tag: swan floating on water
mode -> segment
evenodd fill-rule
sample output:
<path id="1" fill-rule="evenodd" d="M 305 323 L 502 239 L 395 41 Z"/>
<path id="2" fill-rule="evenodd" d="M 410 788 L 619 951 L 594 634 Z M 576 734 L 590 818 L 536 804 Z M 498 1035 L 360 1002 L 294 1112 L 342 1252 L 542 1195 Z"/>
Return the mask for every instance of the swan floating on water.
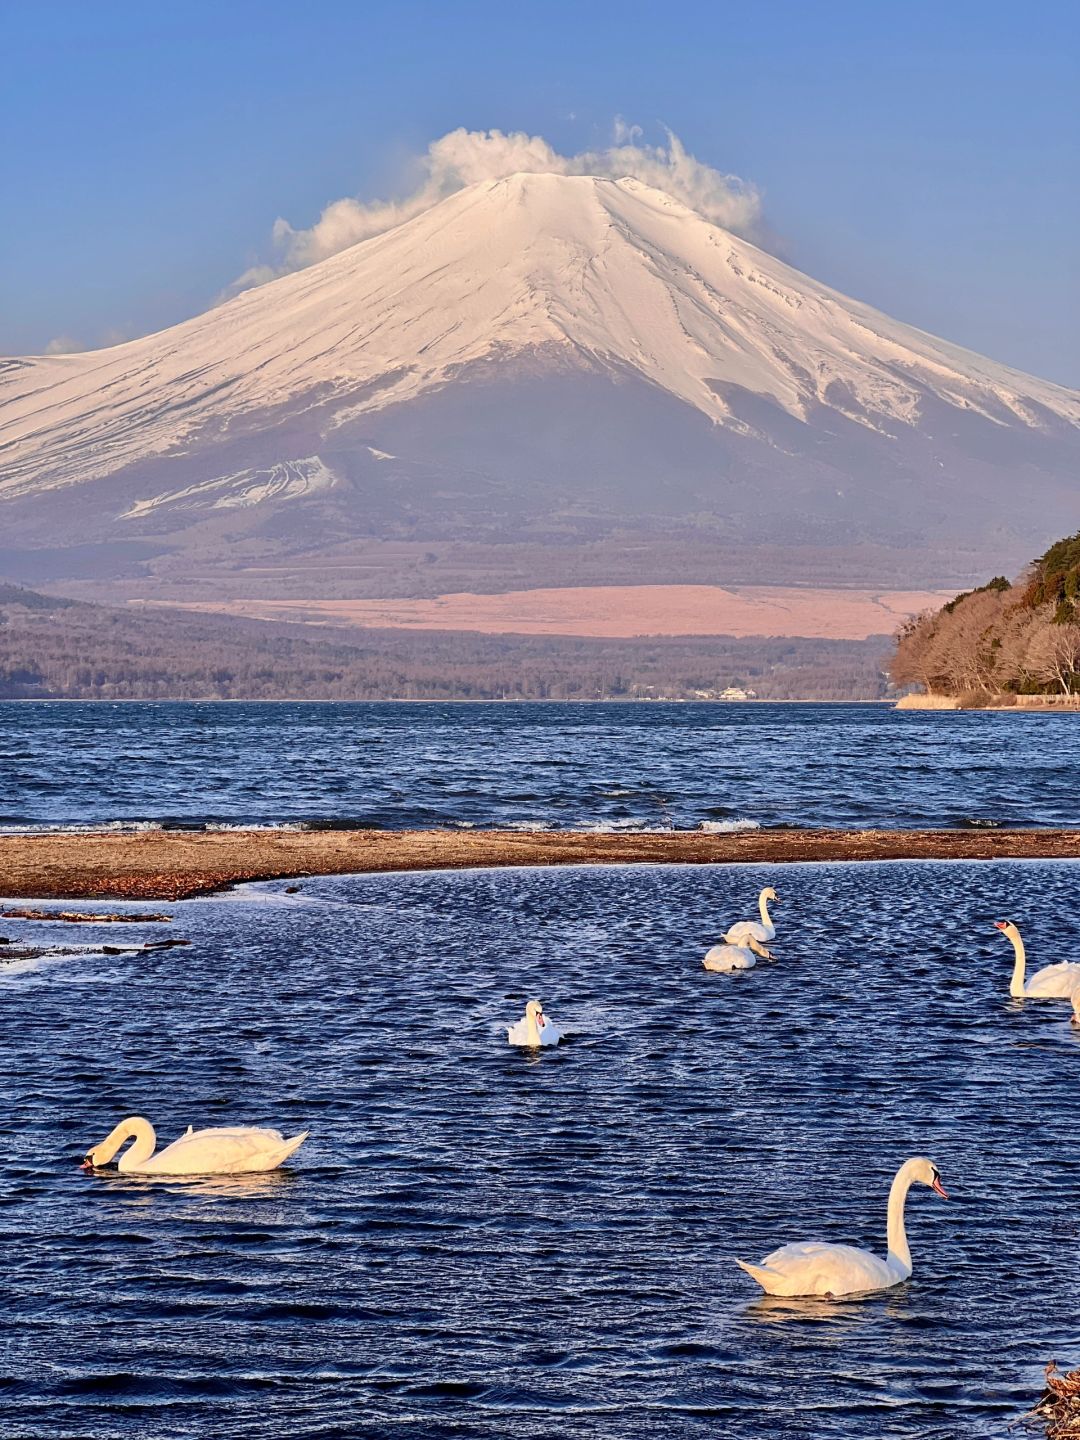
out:
<path id="1" fill-rule="evenodd" d="M 128 1140 L 135 1141 L 118 1161 L 119 1172 L 129 1174 L 190 1175 L 233 1174 L 271 1171 L 278 1167 L 299 1148 L 310 1132 L 306 1131 L 287 1139 L 277 1130 L 259 1127 L 217 1127 L 194 1131 L 190 1126 L 185 1134 L 155 1155 L 157 1139 L 153 1126 L 145 1118 L 135 1116 L 121 1121 L 104 1141 L 92 1148 L 85 1157 L 84 1169 L 106 1165 Z"/>
<path id="2" fill-rule="evenodd" d="M 730 973 L 755 968 L 757 955 L 770 960 L 774 958 L 769 950 L 754 937 L 749 937 L 745 943 L 741 944 L 726 943 L 713 946 L 706 954 L 703 960 L 704 967 L 708 970 L 721 973 Z"/>
<path id="3" fill-rule="evenodd" d="M 914 1182 L 927 1185 L 943 1198 L 948 1198 L 936 1166 L 924 1157 L 914 1157 L 906 1161 L 897 1172 L 889 1192 L 887 1231 L 888 1254 L 884 1261 L 868 1250 L 842 1244 L 804 1242 L 785 1245 L 768 1255 L 759 1266 L 735 1260 L 768 1294 L 793 1297 L 798 1296 L 833 1298 L 885 1290 L 909 1278 L 913 1268 L 904 1225 L 904 1208 L 908 1191 Z"/>
<path id="4" fill-rule="evenodd" d="M 744 946 L 752 939 L 765 944 L 775 939 L 775 926 L 769 914 L 768 903 L 779 904 L 779 899 L 773 887 L 766 887 L 759 893 L 759 905 L 760 921 L 746 921 L 738 922 L 731 926 L 723 937 L 724 941 L 731 945 Z"/>
<path id="5" fill-rule="evenodd" d="M 530 1000 L 526 1006 L 525 1016 L 514 1025 L 506 1028 L 510 1045 L 533 1047 L 557 1045 L 563 1037 L 564 1031 L 544 1015 L 540 1000 Z"/>
<path id="6" fill-rule="evenodd" d="M 1026 954 L 1024 944 L 1017 927 L 1014 923 L 1002 920 L 995 922 L 995 927 L 1011 941 L 1016 956 L 1010 984 L 1010 994 L 1017 998 L 1060 998 L 1071 999 L 1080 988 L 1080 963 L 1062 961 L 1041 968 L 1025 983 Z"/>

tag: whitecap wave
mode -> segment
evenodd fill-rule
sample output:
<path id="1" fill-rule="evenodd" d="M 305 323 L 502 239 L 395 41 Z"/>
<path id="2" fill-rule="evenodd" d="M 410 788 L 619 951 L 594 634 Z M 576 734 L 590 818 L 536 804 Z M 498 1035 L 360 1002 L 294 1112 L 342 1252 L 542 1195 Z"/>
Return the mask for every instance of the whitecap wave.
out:
<path id="1" fill-rule="evenodd" d="M 266 831 L 281 832 L 302 832 L 313 828 L 309 822 L 290 821 L 288 822 L 264 822 L 260 823 L 244 822 L 207 822 L 204 827 L 206 832 L 262 832 Z"/>
<path id="2" fill-rule="evenodd" d="M 57 823 L 44 822 L 36 823 L 13 823 L 0 824 L 0 834 L 60 834 L 137 833 L 162 830 L 166 827 L 161 822 L 153 821 L 117 820 L 116 821 Z"/>
<path id="3" fill-rule="evenodd" d="M 699 828 L 702 832 L 715 834 L 736 833 L 757 830 L 761 828 L 760 822 L 754 820 L 742 818 L 715 821 L 705 820 L 700 822 Z"/>
<path id="4" fill-rule="evenodd" d="M 580 832 L 589 833 L 671 833 L 675 827 L 669 822 L 659 822 L 639 817 L 624 817 L 579 824 L 573 827 Z"/>

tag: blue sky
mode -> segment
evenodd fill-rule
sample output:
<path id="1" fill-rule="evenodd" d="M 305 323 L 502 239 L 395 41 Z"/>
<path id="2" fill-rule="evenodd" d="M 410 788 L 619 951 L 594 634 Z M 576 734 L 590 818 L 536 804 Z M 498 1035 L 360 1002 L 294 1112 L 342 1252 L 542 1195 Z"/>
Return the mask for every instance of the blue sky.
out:
<path id="1" fill-rule="evenodd" d="M 407 159 L 453 128 L 528 130 L 567 154 L 609 143 L 615 115 L 643 127 L 646 141 L 661 141 L 667 124 L 698 158 L 752 182 L 764 192 L 765 216 L 787 259 L 809 273 L 902 319 L 1028 370 L 1080 387 L 1080 4 L 861 0 L 759 0 L 755 3 L 449 3 L 313 0 L 301 6 L 269 0 L 17 4 L 0 0 L 0 196 L 0 353 L 36 352 L 61 334 L 88 344 L 156 329 L 203 309 L 247 266 L 272 257 L 270 230 L 277 216 L 307 227 L 334 198 L 389 194 L 402 187 Z"/>

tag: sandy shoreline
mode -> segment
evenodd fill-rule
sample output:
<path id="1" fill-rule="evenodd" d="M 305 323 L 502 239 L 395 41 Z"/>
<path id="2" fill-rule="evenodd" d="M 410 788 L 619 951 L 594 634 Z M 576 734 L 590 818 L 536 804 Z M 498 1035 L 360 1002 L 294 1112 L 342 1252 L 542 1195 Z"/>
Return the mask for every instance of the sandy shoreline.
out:
<path id="1" fill-rule="evenodd" d="M 1080 830 L 764 830 L 732 834 L 689 832 L 598 834 L 574 832 L 442 831 L 273 832 L 264 831 L 0 835 L 0 894 L 7 898 L 176 900 L 216 891 L 238 882 L 322 875 L 508 866 L 625 863 L 763 863 L 900 859 L 943 859 L 1080 858 Z"/>

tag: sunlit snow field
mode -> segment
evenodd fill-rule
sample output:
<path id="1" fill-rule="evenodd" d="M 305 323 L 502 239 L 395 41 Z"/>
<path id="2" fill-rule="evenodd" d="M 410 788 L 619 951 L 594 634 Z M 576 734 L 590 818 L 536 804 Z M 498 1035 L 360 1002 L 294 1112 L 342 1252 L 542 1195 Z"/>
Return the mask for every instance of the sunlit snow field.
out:
<path id="1" fill-rule="evenodd" d="M 192 939 L 190 949 L 0 966 L 6 1139 L 0 1158 L 3 1434 L 10 1437 L 369 1436 L 913 1436 L 950 1440 L 999 1435 L 1037 1396 L 1045 1360 L 1080 1361 L 1080 1158 L 1073 1133 L 1080 1050 L 1066 1003 L 1009 1000 L 1010 949 L 990 923 L 1004 916 L 1022 924 L 1033 963 L 1080 956 L 1076 862 L 534 870 L 307 880 L 295 896 L 278 883 L 175 906 L 170 933 Z M 920 1151 L 938 1163 L 951 1200 L 916 1186 L 907 1203 L 914 1278 L 886 1295 L 848 1304 L 764 1301 L 732 1257 L 757 1259 L 782 1241 L 816 1237 L 884 1248 L 885 1194 L 898 1163 Z M 157 1182 L 82 1173 L 77 1160 L 126 1113 L 146 1113 L 166 1142 L 191 1124 L 265 1123 L 313 1134 L 286 1172 L 250 1178 Z M 776 963 L 735 978 L 705 973 L 700 954 L 769 882 L 781 893 Z M 503 1028 L 535 994 L 571 1038 L 535 1056 L 507 1046 Z M 42 926 L 3 921 L 10 938 L 41 938 Z M 117 943 L 119 926 L 77 936 Z"/>

